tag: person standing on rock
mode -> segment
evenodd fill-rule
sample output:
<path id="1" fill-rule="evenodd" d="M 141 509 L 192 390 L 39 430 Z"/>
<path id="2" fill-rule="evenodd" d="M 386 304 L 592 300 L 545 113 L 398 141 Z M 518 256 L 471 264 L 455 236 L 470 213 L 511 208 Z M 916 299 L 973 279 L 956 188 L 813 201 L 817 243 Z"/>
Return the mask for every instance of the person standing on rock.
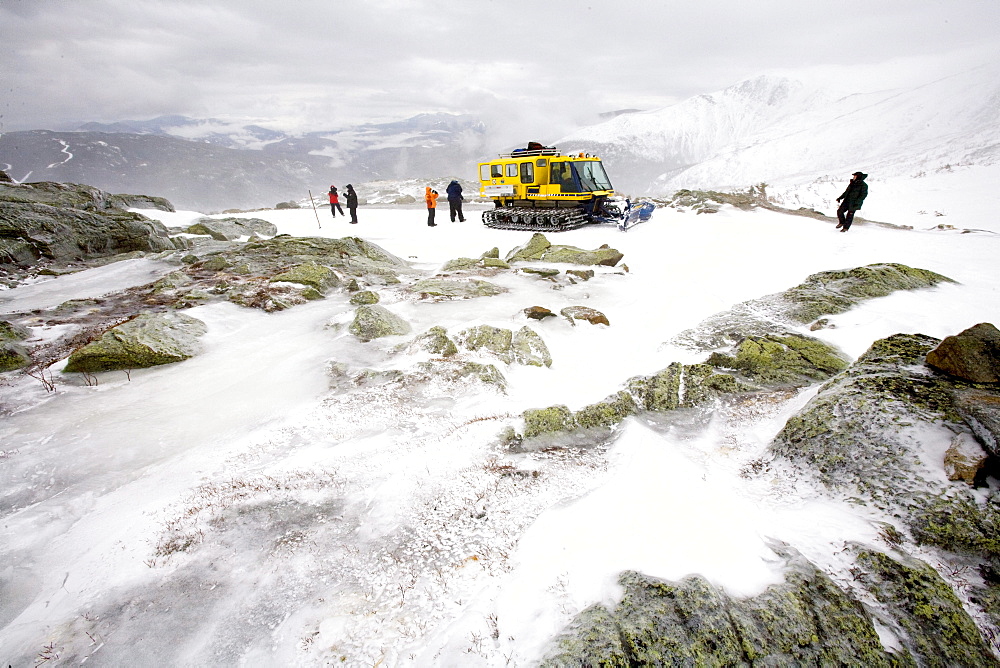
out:
<path id="1" fill-rule="evenodd" d="M 427 225 L 432 227 L 436 225 L 435 220 L 436 204 L 439 194 L 430 187 L 428 185 L 425 190 L 425 200 L 428 211 Z"/>
<path id="2" fill-rule="evenodd" d="M 465 218 L 462 209 L 462 203 L 464 200 L 462 193 L 462 188 L 457 180 L 452 180 L 446 189 L 447 197 L 449 204 L 451 222 L 455 222 L 457 216 L 459 222 L 464 222 Z"/>
<path id="3" fill-rule="evenodd" d="M 339 197 L 337 189 L 334 185 L 330 185 L 329 198 L 332 215 L 335 219 L 338 210 L 341 216 L 345 216 L 344 212 L 339 203 Z"/>
<path id="4" fill-rule="evenodd" d="M 852 224 L 855 212 L 861 208 L 868 192 L 868 186 L 864 181 L 868 175 L 859 171 L 854 173 L 851 180 L 843 194 L 836 200 L 841 203 L 837 212 L 839 222 L 837 226 L 843 232 L 847 232 Z"/>
<path id="5" fill-rule="evenodd" d="M 358 224 L 357 216 L 358 197 L 351 183 L 346 185 L 346 204 L 351 217 L 350 224 Z"/>

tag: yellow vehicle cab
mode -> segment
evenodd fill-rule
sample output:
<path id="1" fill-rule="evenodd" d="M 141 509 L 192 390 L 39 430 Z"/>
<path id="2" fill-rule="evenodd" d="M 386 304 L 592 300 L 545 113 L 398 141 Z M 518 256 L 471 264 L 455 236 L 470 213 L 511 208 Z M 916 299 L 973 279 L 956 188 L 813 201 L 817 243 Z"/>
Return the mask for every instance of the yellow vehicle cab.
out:
<path id="1" fill-rule="evenodd" d="M 606 222 L 619 219 L 622 215 L 616 206 L 607 201 L 615 192 L 599 157 L 583 153 L 563 155 L 555 147 L 547 147 L 531 142 L 527 148 L 500 155 L 498 159 L 479 163 L 480 194 L 493 200 L 495 209 L 483 213 L 483 221 L 487 226 L 508 229 L 524 229 L 546 231 L 557 231 L 574 228 L 592 222 Z"/>

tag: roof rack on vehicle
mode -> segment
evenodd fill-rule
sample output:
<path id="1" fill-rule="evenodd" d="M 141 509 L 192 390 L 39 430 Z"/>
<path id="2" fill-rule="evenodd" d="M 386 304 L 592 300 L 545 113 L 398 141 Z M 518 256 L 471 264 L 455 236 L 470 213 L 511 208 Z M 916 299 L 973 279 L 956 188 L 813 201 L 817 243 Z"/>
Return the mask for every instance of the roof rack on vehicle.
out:
<path id="1" fill-rule="evenodd" d="M 556 147 L 545 147 L 540 149 L 517 149 L 509 153 L 503 154 L 499 154 L 500 158 L 504 159 L 537 156 L 561 156 L 561 154 Z"/>

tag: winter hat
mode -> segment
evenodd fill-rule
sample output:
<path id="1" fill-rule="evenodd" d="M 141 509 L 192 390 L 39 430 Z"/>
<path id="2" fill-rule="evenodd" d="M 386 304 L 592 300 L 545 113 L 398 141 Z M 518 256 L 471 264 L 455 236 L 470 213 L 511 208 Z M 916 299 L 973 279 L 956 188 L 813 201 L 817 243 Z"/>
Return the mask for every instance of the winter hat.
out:
<path id="1" fill-rule="evenodd" d="M 859 171 L 856 172 L 852 174 L 855 176 L 857 176 L 863 179 L 867 177 L 867 174 L 865 174 Z"/>

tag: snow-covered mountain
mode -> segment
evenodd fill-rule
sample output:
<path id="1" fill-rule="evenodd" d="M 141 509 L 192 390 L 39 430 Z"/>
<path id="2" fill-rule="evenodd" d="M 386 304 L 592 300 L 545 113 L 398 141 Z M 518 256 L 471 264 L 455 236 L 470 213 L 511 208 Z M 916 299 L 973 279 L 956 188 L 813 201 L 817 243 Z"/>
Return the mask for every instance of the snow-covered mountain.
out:
<path id="1" fill-rule="evenodd" d="M 625 115 L 581 130 L 559 140 L 560 148 L 593 152 L 604 157 L 616 186 L 627 191 L 661 193 L 685 187 L 739 188 L 760 182 L 802 183 L 827 174 L 846 175 L 858 169 L 882 176 L 900 176 L 950 165 L 994 164 L 1000 155 L 1000 63 L 992 63 L 910 86 L 865 90 L 865 85 L 874 88 L 860 73 L 850 81 L 768 75 L 747 79 L 719 92 L 693 97 L 670 107 Z"/>
<path id="2" fill-rule="evenodd" d="M 86 183 L 114 193 L 150 193 L 169 198 L 177 207 L 204 210 L 274 206 L 279 201 L 302 199 L 308 191 L 325 190 L 329 185 L 393 179 L 448 177 L 453 178 L 474 174 L 474 164 L 485 151 L 492 152 L 484 124 L 474 117 L 449 114 L 422 114 L 399 122 L 377 123 L 293 135 L 253 125 L 242 125 L 216 119 L 195 119 L 170 115 L 146 121 L 124 121 L 108 124 L 88 123 L 71 133 L 40 130 L 0 134 L 0 168 L 19 182 L 48 181 Z"/>

